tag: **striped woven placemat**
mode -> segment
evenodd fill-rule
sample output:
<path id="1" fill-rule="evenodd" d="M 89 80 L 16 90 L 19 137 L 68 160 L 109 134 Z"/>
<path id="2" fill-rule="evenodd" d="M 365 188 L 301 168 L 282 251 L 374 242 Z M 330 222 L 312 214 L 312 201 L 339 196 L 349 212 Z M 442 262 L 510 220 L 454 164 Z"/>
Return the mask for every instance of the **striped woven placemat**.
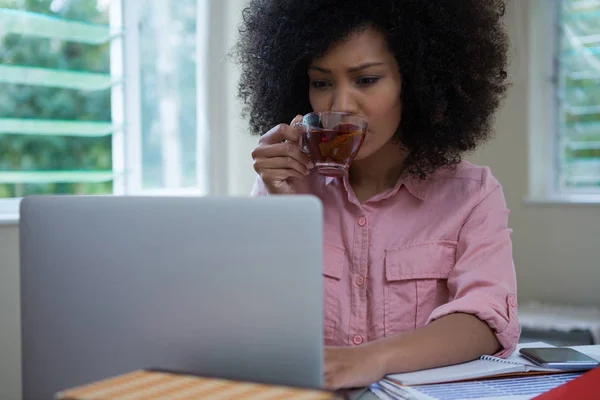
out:
<path id="1" fill-rule="evenodd" d="M 56 400 L 194 400 L 198 399 L 221 400 L 320 400 L 339 399 L 334 393 L 323 391 L 293 388 L 255 383 L 234 381 L 221 379 L 200 377 L 162 372 L 141 370 L 64 391 L 57 394 Z"/>

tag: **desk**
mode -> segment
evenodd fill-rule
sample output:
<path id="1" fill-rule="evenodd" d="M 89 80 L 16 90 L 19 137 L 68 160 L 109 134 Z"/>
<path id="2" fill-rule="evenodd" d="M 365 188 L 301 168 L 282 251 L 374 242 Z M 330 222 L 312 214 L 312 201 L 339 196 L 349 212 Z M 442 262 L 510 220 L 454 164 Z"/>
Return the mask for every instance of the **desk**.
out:
<path id="1" fill-rule="evenodd" d="M 568 346 L 588 355 L 600 361 L 600 345 L 589 345 L 585 346 Z M 350 400 L 379 400 L 374 394 L 369 391 L 366 391 L 362 390 L 357 390 L 352 392 L 351 395 Z"/>

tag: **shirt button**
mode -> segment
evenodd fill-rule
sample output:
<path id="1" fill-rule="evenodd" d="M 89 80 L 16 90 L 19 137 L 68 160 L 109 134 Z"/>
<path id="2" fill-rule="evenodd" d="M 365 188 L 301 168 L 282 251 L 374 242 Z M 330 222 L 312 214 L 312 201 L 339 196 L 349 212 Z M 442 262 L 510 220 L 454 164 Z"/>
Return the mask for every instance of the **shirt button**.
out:
<path id="1" fill-rule="evenodd" d="M 356 279 L 356 285 L 361 286 L 363 285 L 365 280 L 364 279 L 362 276 L 358 276 Z"/>
<path id="2" fill-rule="evenodd" d="M 510 296 L 509 302 L 512 307 L 516 307 L 517 306 L 517 302 L 515 297 L 514 296 Z"/>
<path id="3" fill-rule="evenodd" d="M 363 226 L 365 225 L 367 221 L 366 220 L 364 217 L 360 217 L 358 221 L 358 225 L 362 227 Z"/>
<path id="4" fill-rule="evenodd" d="M 359 345 L 362 344 L 363 340 L 362 336 L 358 335 L 357 335 L 353 337 L 353 342 L 355 345 Z"/>

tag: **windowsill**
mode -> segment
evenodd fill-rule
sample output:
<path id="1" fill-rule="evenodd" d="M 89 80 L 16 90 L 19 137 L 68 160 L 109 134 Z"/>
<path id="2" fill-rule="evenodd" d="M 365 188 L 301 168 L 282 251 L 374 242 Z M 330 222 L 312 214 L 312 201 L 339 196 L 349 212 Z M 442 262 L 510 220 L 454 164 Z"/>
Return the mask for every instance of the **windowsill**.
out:
<path id="1" fill-rule="evenodd" d="M 19 224 L 19 214 L 0 214 L 0 226 L 4 226 L 5 225 L 10 226 Z"/>
<path id="2" fill-rule="evenodd" d="M 557 194 L 555 195 L 551 195 L 541 196 L 537 195 L 533 196 L 532 195 L 528 196 L 523 200 L 524 204 L 536 206 L 540 205 L 544 206 L 560 205 L 579 206 L 583 205 L 585 206 L 589 205 L 600 206 L 600 194 Z"/>
<path id="3" fill-rule="evenodd" d="M 0 200 L 0 226 L 5 225 L 11 226 L 12 225 L 18 225 L 20 217 L 20 205 L 22 198 L 4 198 Z"/>

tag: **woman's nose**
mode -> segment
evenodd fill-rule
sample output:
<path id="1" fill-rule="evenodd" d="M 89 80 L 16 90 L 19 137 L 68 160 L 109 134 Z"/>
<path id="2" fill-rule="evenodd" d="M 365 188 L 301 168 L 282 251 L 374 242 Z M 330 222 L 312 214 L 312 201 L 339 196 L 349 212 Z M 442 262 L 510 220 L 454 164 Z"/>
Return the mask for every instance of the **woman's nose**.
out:
<path id="1" fill-rule="evenodd" d="M 351 92 L 351 91 L 346 88 L 338 88 L 334 93 L 333 99 L 331 107 L 331 111 L 345 112 L 355 114 L 358 112 L 358 107 L 354 97 Z"/>

